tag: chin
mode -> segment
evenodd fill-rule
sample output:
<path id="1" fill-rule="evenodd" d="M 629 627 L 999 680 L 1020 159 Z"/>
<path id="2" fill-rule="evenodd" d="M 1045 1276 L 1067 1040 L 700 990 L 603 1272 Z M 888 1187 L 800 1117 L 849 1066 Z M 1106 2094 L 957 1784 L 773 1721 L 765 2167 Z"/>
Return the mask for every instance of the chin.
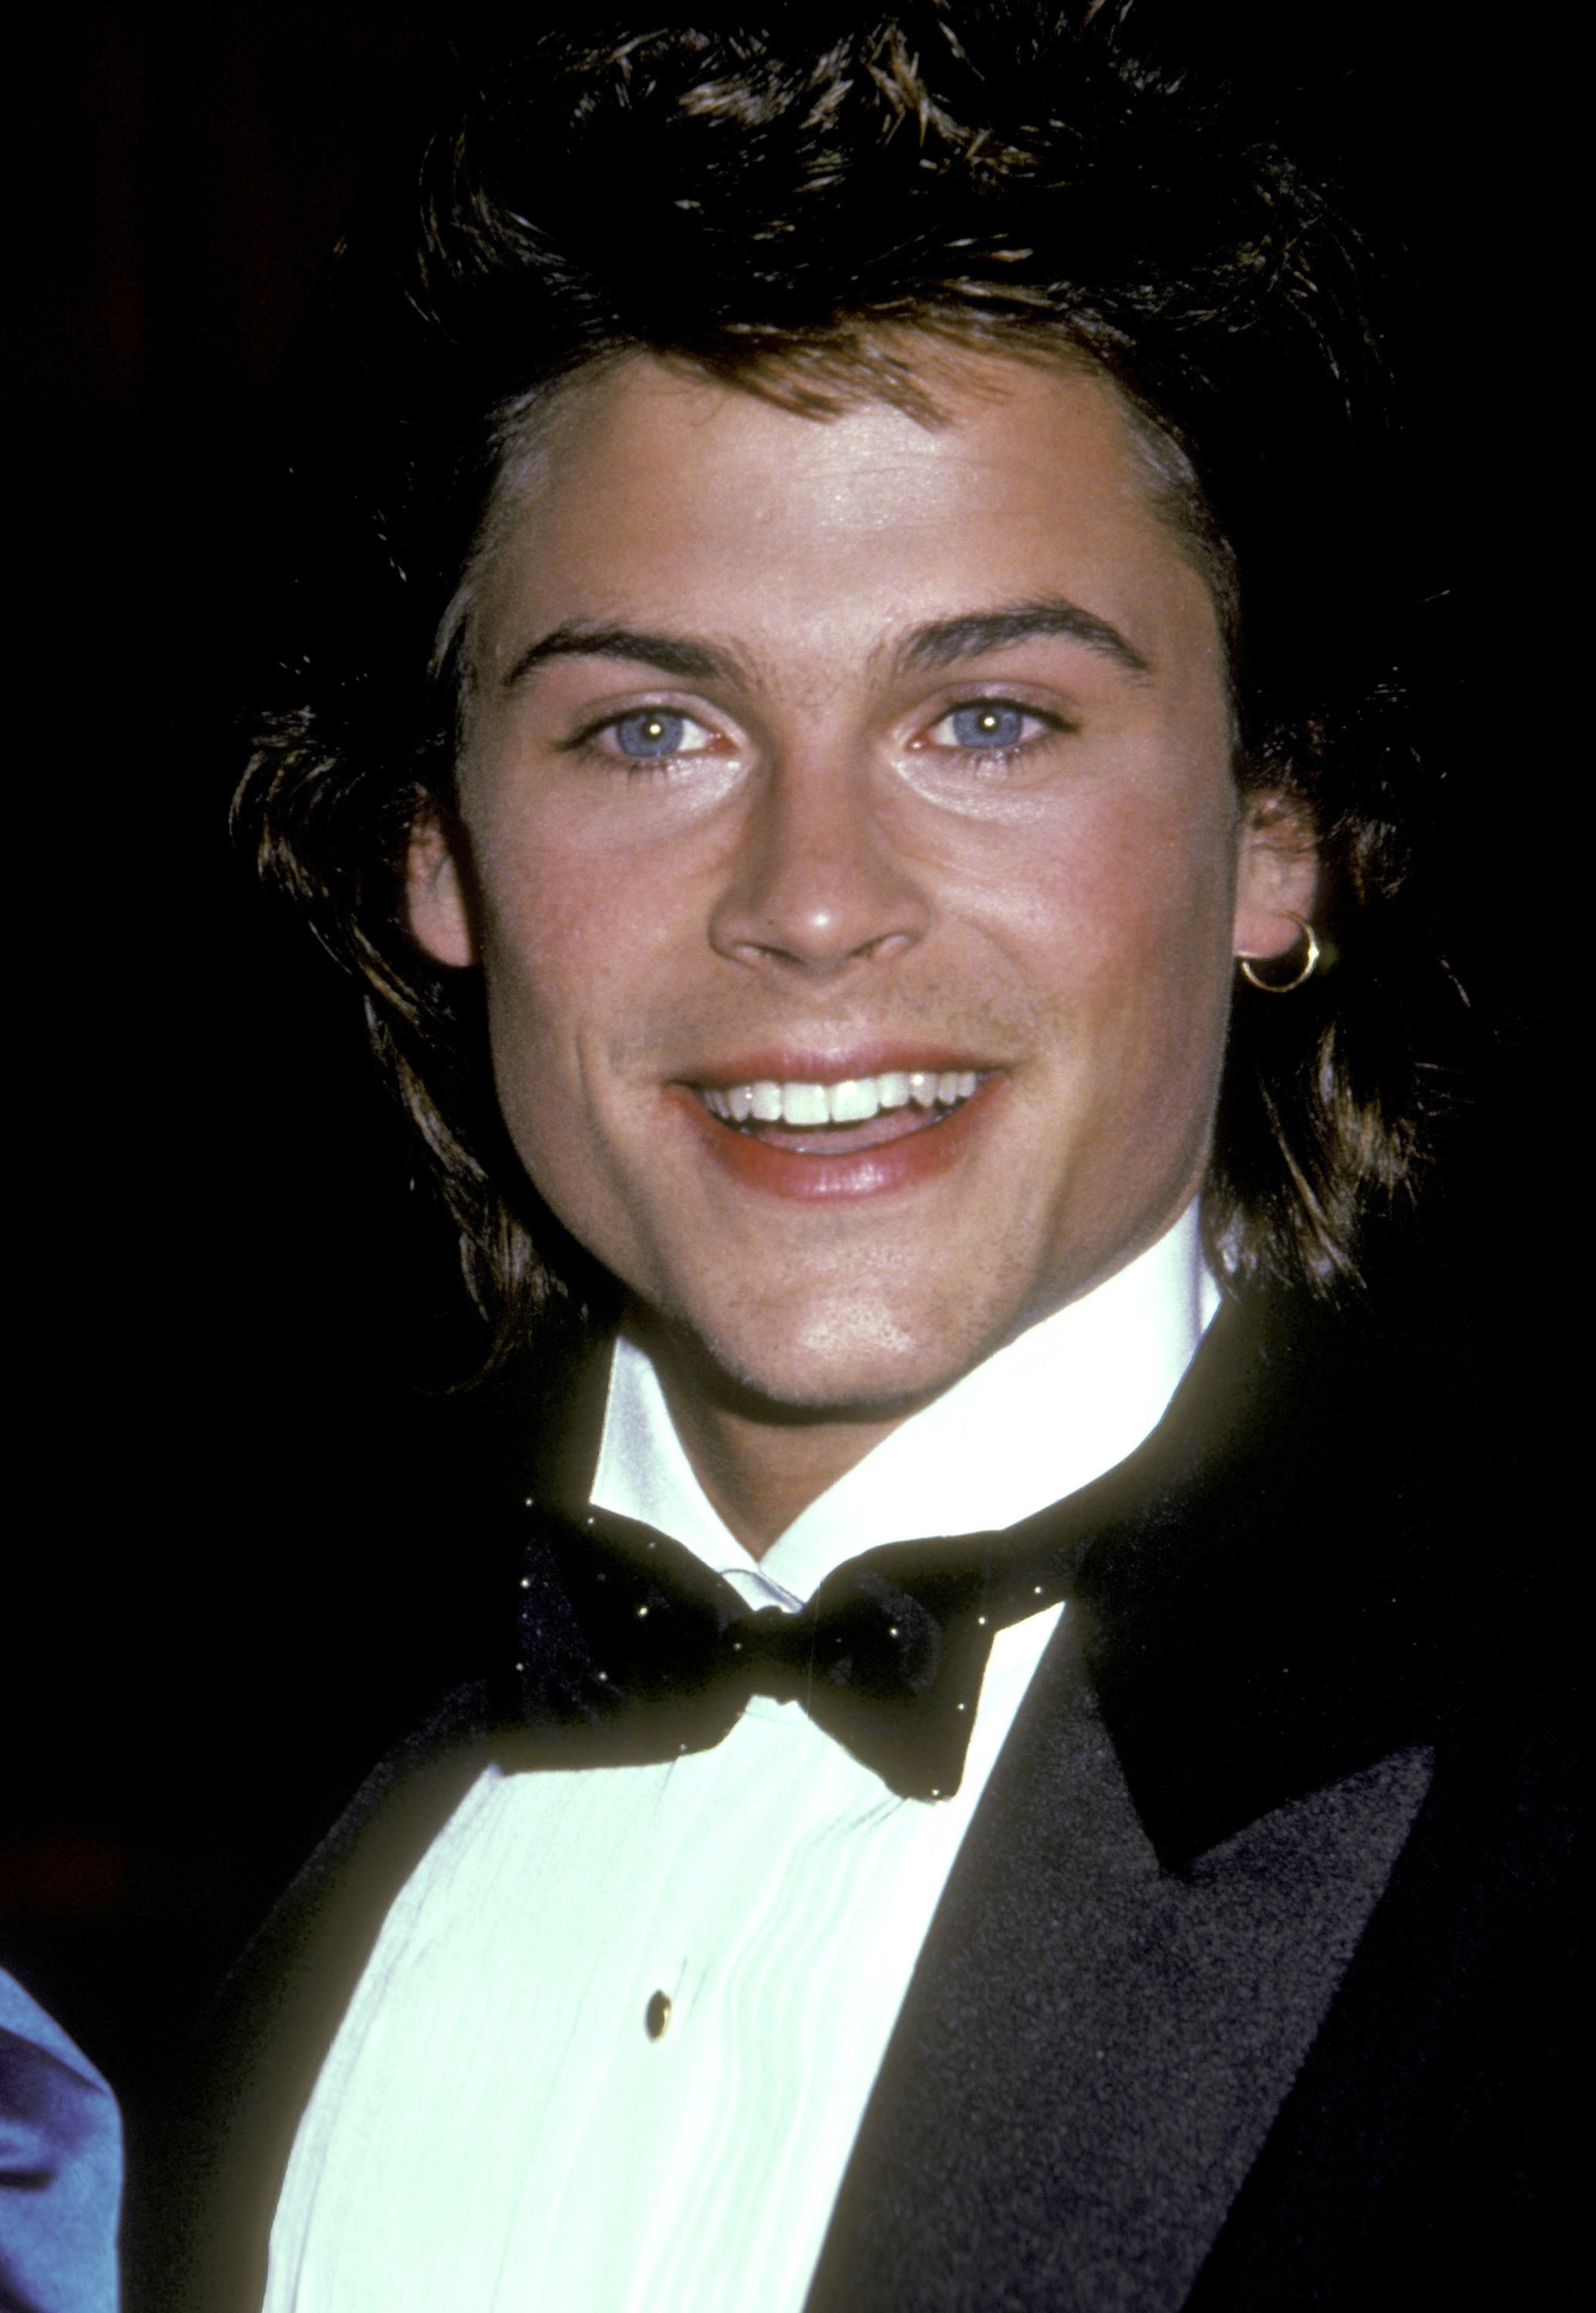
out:
<path id="1" fill-rule="evenodd" d="M 948 1312 L 897 1311 L 854 1300 L 790 1315 L 776 1332 L 736 1326 L 719 1328 L 678 1323 L 671 1327 L 676 1349 L 706 1378 L 711 1374 L 719 1396 L 799 1419 L 889 1419 L 910 1412 L 958 1379 L 1003 1337 L 963 1307 L 950 1324 Z"/>

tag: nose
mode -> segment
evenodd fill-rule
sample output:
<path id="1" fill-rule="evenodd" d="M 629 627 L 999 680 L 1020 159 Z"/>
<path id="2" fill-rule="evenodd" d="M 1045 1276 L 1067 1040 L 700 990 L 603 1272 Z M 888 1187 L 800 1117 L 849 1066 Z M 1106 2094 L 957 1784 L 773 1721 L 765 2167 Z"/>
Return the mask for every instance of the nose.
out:
<path id="1" fill-rule="evenodd" d="M 928 894 L 880 820 L 866 768 L 817 759 L 772 761 L 750 801 L 735 854 L 711 915 L 710 939 L 717 953 L 746 964 L 828 976 L 861 961 L 884 961 L 917 944 L 929 929 L 931 910 Z"/>

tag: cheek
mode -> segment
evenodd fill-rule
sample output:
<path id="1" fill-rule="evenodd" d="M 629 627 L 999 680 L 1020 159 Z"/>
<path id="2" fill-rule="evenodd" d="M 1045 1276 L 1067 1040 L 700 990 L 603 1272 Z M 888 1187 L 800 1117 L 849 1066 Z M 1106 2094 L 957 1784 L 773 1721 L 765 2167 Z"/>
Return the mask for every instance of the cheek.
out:
<path id="1" fill-rule="evenodd" d="M 490 1018 L 542 1038 L 554 1034 L 612 959 L 618 897 L 603 861 L 589 849 L 559 841 L 555 831 L 527 814 L 507 826 L 489 826 L 477 848 L 484 919 L 482 947 Z"/>
<path id="2" fill-rule="evenodd" d="M 482 908 L 482 954 L 491 1054 L 498 1104 L 513 1141 L 536 1188 L 573 1229 L 609 1253 L 603 1220 L 617 1178 L 616 1071 L 649 1015 L 653 992 L 673 976 L 665 947 L 670 937 L 669 878 L 636 873 L 615 847 L 577 839 L 555 822 L 528 814 L 515 824 L 482 830 L 477 853 Z"/>
<path id="3" fill-rule="evenodd" d="M 604 964 L 604 916 L 586 884 L 528 831 L 489 831 L 477 847 L 482 921 L 481 944 L 491 1056 L 499 1104 L 511 1136 L 540 1191 L 551 1190 L 550 1167 L 582 1134 L 579 1059 L 585 993 L 589 995 Z"/>
<path id="4" fill-rule="evenodd" d="M 1004 903 L 1005 920 L 1033 957 L 1033 974 L 1068 1003 L 1089 999 L 1109 1014 L 1151 1011 L 1162 1017 L 1211 1012 L 1228 989 L 1234 841 L 1229 809 L 1192 813 L 1187 798 L 1154 796 L 1130 809 L 1107 797 L 1071 827 L 1067 842 L 1028 846 Z"/>

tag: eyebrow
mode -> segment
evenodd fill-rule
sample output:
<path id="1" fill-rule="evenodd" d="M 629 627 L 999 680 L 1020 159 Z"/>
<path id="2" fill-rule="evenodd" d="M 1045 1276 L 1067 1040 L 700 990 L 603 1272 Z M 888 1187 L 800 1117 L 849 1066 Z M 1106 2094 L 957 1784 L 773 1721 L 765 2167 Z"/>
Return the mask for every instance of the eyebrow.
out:
<path id="1" fill-rule="evenodd" d="M 567 656 L 610 658 L 647 665 L 675 679 L 694 682 L 728 681 L 736 672 L 730 656 L 688 638 L 609 625 L 595 625 L 577 621 L 560 625 L 528 646 L 515 662 L 503 679 L 503 688 L 511 689 L 534 668 L 552 659 Z"/>
<path id="2" fill-rule="evenodd" d="M 1151 661 L 1113 625 L 1064 598 L 1049 598 L 934 622 L 918 629 L 901 648 L 900 662 L 907 667 L 944 667 L 1033 638 L 1060 637 L 1076 640 L 1135 674 L 1145 676 L 1151 672 Z"/>
<path id="3" fill-rule="evenodd" d="M 1113 625 L 1063 597 L 1040 600 L 927 623 L 913 632 L 895 655 L 904 668 L 942 668 L 1034 638 L 1061 637 L 1078 641 L 1136 675 L 1151 673 L 1150 660 Z M 561 656 L 602 657 L 646 665 L 676 680 L 693 682 L 727 682 L 739 672 L 733 656 L 691 638 L 617 626 L 573 621 L 560 624 L 523 651 L 505 675 L 502 687 L 511 690 L 537 666 Z"/>

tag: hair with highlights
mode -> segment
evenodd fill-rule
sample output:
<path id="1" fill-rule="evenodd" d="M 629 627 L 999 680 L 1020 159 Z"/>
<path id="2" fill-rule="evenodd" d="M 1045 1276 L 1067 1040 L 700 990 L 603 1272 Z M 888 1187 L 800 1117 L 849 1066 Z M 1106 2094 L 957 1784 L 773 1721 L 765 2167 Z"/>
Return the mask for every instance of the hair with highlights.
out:
<path id="1" fill-rule="evenodd" d="M 1119 391 L 1159 506 L 1209 585 L 1230 647 L 1240 787 L 1283 796 L 1317 831 L 1326 967 L 1289 999 L 1238 988 L 1203 1216 L 1212 1258 L 1229 1283 L 1276 1280 L 1332 1295 L 1357 1279 L 1371 1220 L 1410 1199 L 1426 1167 L 1452 984 L 1409 891 L 1410 831 L 1425 788 L 1389 659 L 1373 516 L 1388 461 L 1383 368 L 1369 318 L 1380 279 L 1329 189 L 1219 97 L 1133 52 L 1129 11 L 926 0 L 823 36 L 773 12 L 754 29 L 595 28 L 544 37 L 468 79 L 403 191 L 370 213 L 340 259 L 322 391 L 315 557 L 302 589 L 303 645 L 262 726 L 236 808 L 260 868 L 363 985 L 374 1047 L 423 1139 L 460 1235 L 468 1286 L 505 1349 L 556 1298 L 602 1307 L 608 1288 L 526 1183 L 495 1104 L 479 975 L 433 966 L 405 930 L 402 859 L 418 811 L 449 812 L 475 576 L 491 550 L 499 478 L 523 453 L 550 395 L 594 365 L 640 350 L 816 418 L 875 397 L 924 416 L 932 396 L 913 351 L 930 340 L 1087 365 Z"/>

